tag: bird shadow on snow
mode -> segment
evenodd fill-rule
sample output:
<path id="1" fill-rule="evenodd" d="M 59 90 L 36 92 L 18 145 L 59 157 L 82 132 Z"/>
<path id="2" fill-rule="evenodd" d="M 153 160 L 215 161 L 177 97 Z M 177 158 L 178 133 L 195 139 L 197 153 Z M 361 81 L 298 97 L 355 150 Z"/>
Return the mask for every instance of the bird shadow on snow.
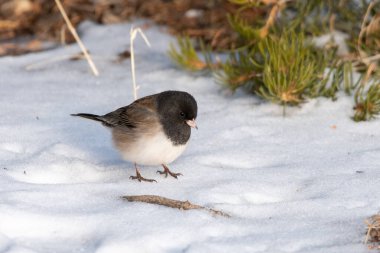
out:
<path id="1" fill-rule="evenodd" d="M 109 133 L 101 125 L 91 124 L 93 122 L 79 121 L 75 123 L 69 118 L 67 123 L 72 123 L 54 129 L 54 139 L 46 143 L 44 140 L 40 145 L 36 144 L 36 146 L 32 152 L 12 161 L 11 169 L 7 171 L 10 177 L 18 181 L 30 183 L 43 184 L 66 184 L 96 182 L 113 182 L 123 180 L 127 180 L 132 171 L 133 165 L 122 160 L 117 152 L 113 149 Z"/>
<path id="2" fill-rule="evenodd" d="M 64 129 L 61 131 L 62 139 L 66 141 L 62 144 L 74 150 L 70 155 L 73 157 L 79 158 L 85 161 L 89 161 L 93 164 L 106 167 L 109 169 L 120 169 L 133 168 L 133 164 L 123 161 L 120 156 L 114 148 L 111 139 L 111 132 L 100 124 L 80 119 L 72 118 L 73 121 L 79 121 L 71 125 L 70 128 Z M 75 150 L 80 151 L 80 154 L 75 153 Z"/>

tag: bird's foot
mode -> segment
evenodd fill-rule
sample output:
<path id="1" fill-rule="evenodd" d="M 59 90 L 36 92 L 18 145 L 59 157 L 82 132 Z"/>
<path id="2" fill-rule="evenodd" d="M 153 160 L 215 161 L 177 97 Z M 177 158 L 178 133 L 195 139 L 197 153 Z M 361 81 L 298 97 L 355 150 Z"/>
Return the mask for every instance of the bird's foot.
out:
<path id="1" fill-rule="evenodd" d="M 164 174 L 166 178 L 168 175 L 168 174 L 173 177 L 177 179 L 178 179 L 178 176 L 182 176 L 182 174 L 180 173 L 175 173 L 171 172 L 167 166 L 166 165 L 162 165 L 164 169 L 163 171 L 158 170 L 157 173 L 162 174 L 160 175 Z"/>
<path id="2" fill-rule="evenodd" d="M 138 180 L 139 182 L 143 181 L 150 182 L 156 182 L 157 184 L 157 181 L 153 179 L 149 179 L 142 177 L 138 169 L 137 168 L 136 166 L 136 176 L 130 176 L 130 179 L 134 180 Z"/>

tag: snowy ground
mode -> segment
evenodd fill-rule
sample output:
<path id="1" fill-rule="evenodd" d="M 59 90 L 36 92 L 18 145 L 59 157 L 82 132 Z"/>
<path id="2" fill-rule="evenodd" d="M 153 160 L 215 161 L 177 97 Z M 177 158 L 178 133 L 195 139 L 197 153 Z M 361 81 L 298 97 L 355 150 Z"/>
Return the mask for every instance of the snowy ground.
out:
<path id="1" fill-rule="evenodd" d="M 154 26 L 145 31 L 153 46 L 150 50 L 141 39 L 136 40 L 137 79 L 140 86 L 139 97 L 169 89 L 185 90 L 193 94 L 199 103 L 198 131 L 193 131 L 190 145 L 184 154 L 171 165 L 173 171 L 182 172 L 184 176 L 177 180 L 156 175 L 157 167 L 144 167 L 141 172 L 145 177 L 157 179 L 158 183 L 140 183 L 128 179 L 134 172 L 132 164 L 122 161 L 112 146 L 109 132 L 98 123 L 69 117 L 70 113 L 85 112 L 102 114 L 132 102 L 130 66 L 128 61 L 118 64 L 111 59 L 128 47 L 130 25 L 98 26 L 87 23 L 82 25 L 84 42 L 95 57 L 95 61 L 101 73 L 99 78 L 92 76 L 85 61 L 60 61 L 26 71 L 25 66 L 57 57 L 71 55 L 80 51 L 75 45 L 35 54 L 0 59 L 0 116 L 0 252 L 14 253 L 25 252 L 95 252 L 99 253 L 126 252 L 303 252 L 329 252 L 356 253 L 369 251 L 363 243 L 365 229 L 364 220 L 379 211 L 380 120 L 358 124 L 351 121 L 352 100 L 342 95 L 336 103 L 325 99 L 313 100 L 301 107 L 289 110 L 286 118 L 281 117 L 282 109 L 242 93 L 230 96 L 210 78 L 191 75 L 175 68 L 165 54 L 169 41 L 174 40 Z M 121 195 L 155 194 L 216 208 L 231 214 L 232 218 L 214 217 L 204 211 L 183 211 L 152 205 L 121 201 Z"/>

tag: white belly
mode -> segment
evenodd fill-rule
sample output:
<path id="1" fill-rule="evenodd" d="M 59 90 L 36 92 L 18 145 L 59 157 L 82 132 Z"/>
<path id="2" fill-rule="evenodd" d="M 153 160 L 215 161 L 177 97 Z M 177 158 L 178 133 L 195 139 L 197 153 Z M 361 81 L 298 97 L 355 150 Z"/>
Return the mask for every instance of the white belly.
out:
<path id="1" fill-rule="evenodd" d="M 188 144 L 182 145 L 173 145 L 171 141 L 167 138 L 165 134 L 160 131 L 156 134 L 143 139 L 139 139 L 127 148 L 124 148 L 120 150 L 123 159 L 142 165 L 149 165 L 153 166 L 164 164 L 168 164 L 174 161 L 178 156 L 182 154 Z"/>

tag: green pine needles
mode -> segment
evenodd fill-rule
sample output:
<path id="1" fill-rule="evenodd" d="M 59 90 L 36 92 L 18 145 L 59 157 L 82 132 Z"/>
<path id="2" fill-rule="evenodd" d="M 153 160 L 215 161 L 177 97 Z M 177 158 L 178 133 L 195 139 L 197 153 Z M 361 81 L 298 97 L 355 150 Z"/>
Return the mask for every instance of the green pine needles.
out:
<path id="1" fill-rule="evenodd" d="M 189 38 L 187 37 L 183 37 L 185 38 L 178 37 L 177 42 L 178 40 L 179 52 L 173 44 L 170 44 L 169 55 L 176 64 L 185 69 L 191 71 L 199 71 L 206 70 L 208 67 L 205 61 L 202 61 L 199 57 Z"/>
<path id="2" fill-rule="evenodd" d="M 202 54 L 197 53 L 189 38 L 178 38 L 178 49 L 171 44 L 169 54 L 173 61 L 183 68 L 193 71 L 213 72 L 217 82 L 224 85 L 232 90 L 242 88 L 269 101 L 283 106 L 285 111 L 286 106 L 297 106 L 312 98 L 321 97 L 326 97 L 336 100 L 339 92 L 349 95 L 354 94 L 355 110 L 354 120 L 359 121 L 371 119 L 380 113 L 380 82 L 364 87 L 373 77 L 380 76 L 380 61 L 378 57 L 378 47 L 380 43 L 380 17 L 377 13 L 380 8 L 380 4 L 373 2 L 349 0 L 337 1 L 327 0 L 306 1 L 298 0 L 294 1 L 272 0 L 228 0 L 232 3 L 242 7 L 236 12 L 228 16 L 229 24 L 239 37 L 238 47 L 223 53 L 224 61 L 213 62 L 211 50 L 205 50 L 205 46 L 201 42 Z M 338 55 L 338 48 L 334 41 L 335 28 L 348 34 L 348 46 L 351 52 L 344 55 Z M 258 7 L 258 13 L 265 11 L 267 16 L 248 22 L 242 14 L 242 10 Z M 313 37 L 323 34 L 331 34 L 331 41 L 323 47 L 317 47 L 311 43 Z M 360 66 L 364 67 L 365 80 L 354 80 L 353 73 Z M 375 66 L 374 70 L 368 75 L 369 65 Z"/>
<path id="3" fill-rule="evenodd" d="M 321 59 L 315 56 L 313 48 L 306 43 L 302 33 L 284 32 L 279 38 L 270 36 L 264 39 L 259 45 L 259 52 L 264 58 L 263 67 L 262 84 L 256 93 L 266 99 L 284 106 L 291 105 L 297 105 L 303 102 L 312 88 L 320 79 L 320 75 L 323 71 L 319 62 Z"/>
<path id="4" fill-rule="evenodd" d="M 353 121 L 364 121 L 369 120 L 380 114 L 380 80 L 377 80 L 369 86 L 367 91 L 363 85 L 360 86 L 355 95 L 355 108 L 354 106 L 355 113 L 353 117 Z"/>
<path id="5" fill-rule="evenodd" d="M 255 50 L 244 49 L 230 54 L 228 58 L 224 63 L 220 64 L 220 68 L 215 71 L 217 82 L 235 91 L 238 88 L 243 87 L 250 91 L 255 92 L 262 84 L 262 74 L 263 68 L 262 64 L 257 62 L 257 55 Z"/>

